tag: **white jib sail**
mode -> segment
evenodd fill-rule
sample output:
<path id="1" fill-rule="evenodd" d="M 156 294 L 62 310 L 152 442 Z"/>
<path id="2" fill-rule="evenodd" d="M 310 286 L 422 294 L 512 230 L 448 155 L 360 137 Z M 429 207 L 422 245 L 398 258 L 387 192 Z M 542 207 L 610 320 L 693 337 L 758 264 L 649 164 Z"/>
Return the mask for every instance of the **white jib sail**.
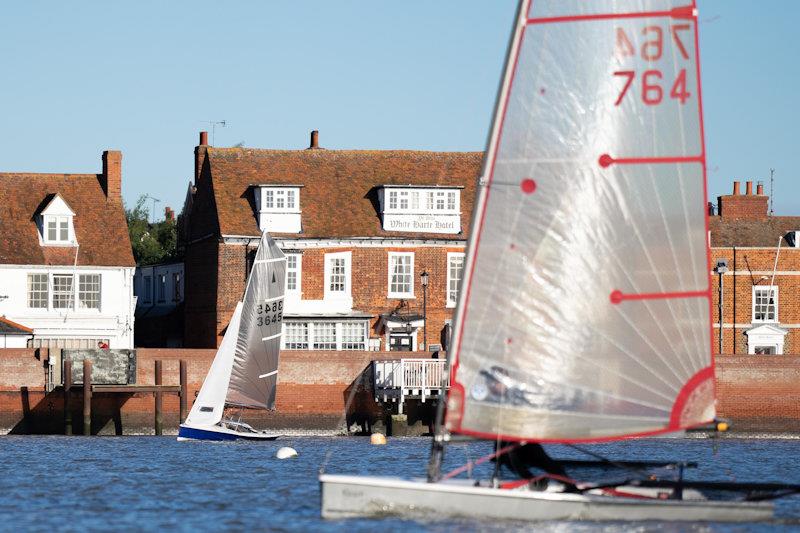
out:
<path id="1" fill-rule="evenodd" d="M 190 425 L 201 426 L 211 426 L 217 424 L 222 418 L 224 411 L 233 362 L 236 342 L 239 332 L 239 328 L 242 310 L 242 303 L 238 302 L 233 315 L 207 375 L 185 422 Z"/>
<path id="2" fill-rule="evenodd" d="M 227 399 L 227 403 L 250 407 L 273 409 L 275 402 L 279 353 L 282 330 L 286 264 L 286 258 L 272 238 L 265 231 L 259 243 L 245 291 Z"/>
<path id="3" fill-rule="evenodd" d="M 526 0 L 521 3 L 487 153 L 483 181 L 476 207 L 452 343 L 453 381 L 448 401 L 447 424 L 451 430 L 480 436 L 542 441 L 599 440 L 675 430 L 711 420 L 714 415 L 704 149 L 701 115 L 696 11 L 690 0 Z"/>

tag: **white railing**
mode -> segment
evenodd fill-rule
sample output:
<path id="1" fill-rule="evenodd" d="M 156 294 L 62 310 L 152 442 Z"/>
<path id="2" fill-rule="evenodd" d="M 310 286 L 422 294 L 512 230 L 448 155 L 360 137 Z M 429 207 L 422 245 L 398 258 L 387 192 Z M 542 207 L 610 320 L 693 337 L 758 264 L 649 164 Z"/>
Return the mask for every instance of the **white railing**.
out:
<path id="1" fill-rule="evenodd" d="M 445 361 L 433 359 L 401 359 L 397 360 L 385 360 L 373 361 L 374 381 L 374 390 L 377 401 L 399 401 L 399 410 L 401 414 L 403 403 L 407 398 L 420 399 L 423 403 L 431 396 L 438 396 L 443 385 L 449 389 L 449 376 L 445 369 Z"/>

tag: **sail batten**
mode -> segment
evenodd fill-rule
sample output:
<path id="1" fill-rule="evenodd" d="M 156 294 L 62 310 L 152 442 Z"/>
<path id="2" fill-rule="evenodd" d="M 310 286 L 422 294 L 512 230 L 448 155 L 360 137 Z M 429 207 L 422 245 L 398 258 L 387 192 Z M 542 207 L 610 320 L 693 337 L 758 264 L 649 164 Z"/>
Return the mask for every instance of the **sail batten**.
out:
<path id="1" fill-rule="evenodd" d="M 711 353 L 710 290 L 706 211 L 705 148 L 702 131 L 695 9 L 684 0 L 604 0 L 588 3 L 575 0 L 523 0 L 498 99 L 468 249 L 451 350 L 451 388 L 446 422 L 451 431 L 523 440 L 582 441 L 621 438 L 676 430 L 709 421 L 714 415 L 713 372 Z"/>

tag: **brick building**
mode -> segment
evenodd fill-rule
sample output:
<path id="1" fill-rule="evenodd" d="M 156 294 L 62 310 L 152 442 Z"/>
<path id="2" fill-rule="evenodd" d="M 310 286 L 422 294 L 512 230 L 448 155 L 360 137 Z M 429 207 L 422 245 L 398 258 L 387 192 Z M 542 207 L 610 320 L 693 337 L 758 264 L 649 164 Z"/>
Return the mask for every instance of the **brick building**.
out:
<path id="1" fill-rule="evenodd" d="M 800 354 L 800 252 L 800 217 L 769 216 L 768 198 L 759 183 L 754 194 L 752 182 L 747 182 L 745 193 L 741 193 L 739 182 L 734 182 L 733 194 L 718 197 L 718 215 L 709 217 L 712 268 L 721 260 L 725 261 L 727 271 L 719 275 L 719 269 L 712 269 L 714 344 L 719 351 L 720 341 L 719 287 L 722 277 L 722 324 L 721 353 L 737 355 L 752 354 Z"/>
<path id="2" fill-rule="evenodd" d="M 283 346 L 284 350 L 421 350 L 443 344 L 455 305 L 482 153 L 448 153 L 409 151 L 327 150 L 319 147 L 317 132 L 312 132 L 310 147 L 302 150 L 274 150 L 210 147 L 204 131 L 195 150 L 195 178 L 180 220 L 180 246 L 185 249 L 185 346 L 214 347 L 220 342 L 236 304 L 242 297 L 249 268 L 261 230 L 268 230 L 288 257 Z M 424 289 L 422 273 L 427 273 L 428 286 Z"/>

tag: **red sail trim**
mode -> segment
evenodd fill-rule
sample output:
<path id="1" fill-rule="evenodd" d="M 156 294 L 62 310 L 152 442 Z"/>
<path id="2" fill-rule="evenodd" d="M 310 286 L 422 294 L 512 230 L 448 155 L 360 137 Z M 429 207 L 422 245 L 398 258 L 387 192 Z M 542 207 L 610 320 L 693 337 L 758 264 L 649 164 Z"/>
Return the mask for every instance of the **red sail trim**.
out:
<path id="1" fill-rule="evenodd" d="M 692 394 L 702 385 L 710 379 L 713 387 L 715 374 L 713 365 L 706 367 L 699 371 L 686 382 L 677 396 L 671 412 L 670 418 L 669 427 L 675 429 L 681 429 L 681 418 Z"/>
<path id="2" fill-rule="evenodd" d="M 651 293 L 624 293 L 616 289 L 610 293 L 610 302 L 615 305 L 627 300 L 633 301 L 638 300 L 670 299 L 693 298 L 703 297 L 711 299 L 711 291 L 709 289 L 701 291 L 675 292 Z"/>
<path id="3" fill-rule="evenodd" d="M 696 163 L 705 164 L 705 159 L 704 155 L 696 156 L 683 156 L 661 157 L 640 157 L 618 158 L 611 157 L 609 154 L 602 154 L 598 159 L 598 163 L 601 167 L 606 168 L 613 164 L 657 164 L 680 163 Z"/>
<path id="4" fill-rule="evenodd" d="M 536 17 L 527 19 L 525 23 L 529 25 L 533 24 L 556 23 L 571 22 L 591 20 L 598 20 L 619 19 L 665 17 L 681 19 L 696 19 L 695 7 L 692 5 L 673 8 L 672 10 L 644 12 L 620 13 L 609 13 L 547 17 Z"/>

